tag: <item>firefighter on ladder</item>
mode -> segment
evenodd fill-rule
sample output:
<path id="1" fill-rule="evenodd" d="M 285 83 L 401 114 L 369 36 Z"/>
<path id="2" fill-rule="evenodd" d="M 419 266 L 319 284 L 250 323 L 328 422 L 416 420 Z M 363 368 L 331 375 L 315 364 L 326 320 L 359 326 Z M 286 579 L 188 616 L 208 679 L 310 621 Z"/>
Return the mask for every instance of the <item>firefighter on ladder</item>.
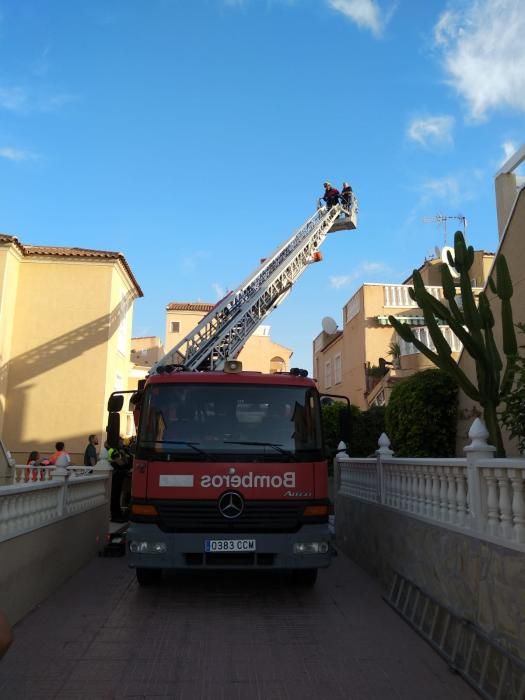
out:
<path id="1" fill-rule="evenodd" d="M 326 203 L 328 209 L 335 205 L 339 202 L 339 198 L 340 194 L 336 188 L 332 186 L 330 182 L 324 182 L 323 187 L 324 185 L 325 192 L 322 198 Z"/>

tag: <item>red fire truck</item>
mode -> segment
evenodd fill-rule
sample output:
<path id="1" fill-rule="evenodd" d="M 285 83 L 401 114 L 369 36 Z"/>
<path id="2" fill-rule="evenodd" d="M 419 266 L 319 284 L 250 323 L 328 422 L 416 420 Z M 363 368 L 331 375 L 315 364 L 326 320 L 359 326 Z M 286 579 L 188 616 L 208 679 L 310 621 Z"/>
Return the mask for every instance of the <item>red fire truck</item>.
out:
<path id="1" fill-rule="evenodd" d="M 131 516 L 127 534 L 128 562 L 135 569 L 140 585 L 156 582 L 164 569 L 203 569 L 208 568 L 292 570 L 296 580 L 313 585 L 319 568 L 328 566 L 331 559 L 327 457 L 322 435 L 320 397 L 315 382 L 302 370 L 271 374 L 243 371 L 239 362 L 232 359 L 265 316 L 280 303 L 301 271 L 313 260 L 319 259 L 317 248 L 331 228 L 355 228 L 355 209 L 339 206 L 320 210 L 235 291 L 229 293 L 155 368 L 132 398 L 138 430 L 133 463 Z M 125 392 L 114 392 L 109 401 L 108 439 L 113 445 L 119 436 L 119 415 Z"/>

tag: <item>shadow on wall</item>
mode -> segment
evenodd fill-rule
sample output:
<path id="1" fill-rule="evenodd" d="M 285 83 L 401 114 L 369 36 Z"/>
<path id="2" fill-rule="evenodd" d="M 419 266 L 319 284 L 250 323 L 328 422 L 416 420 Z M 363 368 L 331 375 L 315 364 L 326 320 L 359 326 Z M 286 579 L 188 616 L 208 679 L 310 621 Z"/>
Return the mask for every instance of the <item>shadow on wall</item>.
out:
<path id="1" fill-rule="evenodd" d="M 37 393 L 33 400 L 45 402 L 54 413 L 61 413 L 61 397 L 58 391 L 51 397 L 47 395 L 38 396 L 38 380 L 28 386 L 28 380 L 33 379 L 79 357 L 91 349 L 108 342 L 119 328 L 123 314 L 129 310 L 135 295 L 129 291 L 121 302 L 109 313 L 74 329 L 13 358 L 0 368 L 0 387 L 5 380 L 6 394 L 5 411 L 0 407 L 0 417 L 3 421 L 4 429 L 7 424 L 9 429 L 7 438 L 9 442 L 8 448 L 17 453 L 38 449 L 47 452 L 52 445 L 37 443 L 33 444 L 30 438 L 25 440 L 21 439 L 28 402 L 27 398 L 29 389 Z M 60 440 L 73 442 L 78 436 L 57 435 L 56 440 Z M 93 428 L 85 427 L 85 442 L 90 433 L 98 433 L 101 427 Z M 99 380 L 105 384 L 106 378 L 105 374 Z M 64 387 L 64 397 L 68 391 L 69 387 Z M 9 417 L 6 424 L 5 416 Z"/>

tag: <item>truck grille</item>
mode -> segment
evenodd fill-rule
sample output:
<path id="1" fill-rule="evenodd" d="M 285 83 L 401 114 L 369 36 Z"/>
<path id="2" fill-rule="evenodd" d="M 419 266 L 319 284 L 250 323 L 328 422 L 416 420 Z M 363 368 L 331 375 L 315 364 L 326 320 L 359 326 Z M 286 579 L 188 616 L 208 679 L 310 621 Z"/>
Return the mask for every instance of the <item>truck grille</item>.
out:
<path id="1" fill-rule="evenodd" d="M 217 501 L 184 501 L 156 502 L 159 513 L 159 527 L 166 532 L 245 532 L 249 533 L 266 532 L 295 532 L 301 527 L 304 504 L 300 502 L 256 501 L 245 501 L 244 510 L 238 518 L 231 520 L 224 518 L 218 509 Z"/>
<path id="2" fill-rule="evenodd" d="M 197 553 L 188 553 L 185 556 L 187 566 L 224 566 L 228 567 L 235 566 L 241 566 L 245 567 L 254 566 L 273 566 L 275 558 L 275 554 L 269 553 Z"/>

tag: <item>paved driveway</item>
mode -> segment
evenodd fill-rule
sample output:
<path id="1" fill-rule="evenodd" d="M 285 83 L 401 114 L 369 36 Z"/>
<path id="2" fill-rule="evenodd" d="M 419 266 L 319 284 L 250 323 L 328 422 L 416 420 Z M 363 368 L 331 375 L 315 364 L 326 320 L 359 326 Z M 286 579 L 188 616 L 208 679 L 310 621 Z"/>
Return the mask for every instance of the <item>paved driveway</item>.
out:
<path id="1" fill-rule="evenodd" d="M 183 699 L 320 700 L 454 700 L 479 698 L 460 678 L 452 674 L 440 657 L 382 601 L 377 583 L 341 554 L 330 569 L 321 573 L 316 588 L 308 590 L 295 589 L 286 577 L 249 574 L 206 574 L 173 576 L 154 589 L 139 589 L 124 559 L 96 559 L 15 627 L 16 642 L 0 664 L 0 699 L 19 700 L 26 698 L 84 698 Z"/>

